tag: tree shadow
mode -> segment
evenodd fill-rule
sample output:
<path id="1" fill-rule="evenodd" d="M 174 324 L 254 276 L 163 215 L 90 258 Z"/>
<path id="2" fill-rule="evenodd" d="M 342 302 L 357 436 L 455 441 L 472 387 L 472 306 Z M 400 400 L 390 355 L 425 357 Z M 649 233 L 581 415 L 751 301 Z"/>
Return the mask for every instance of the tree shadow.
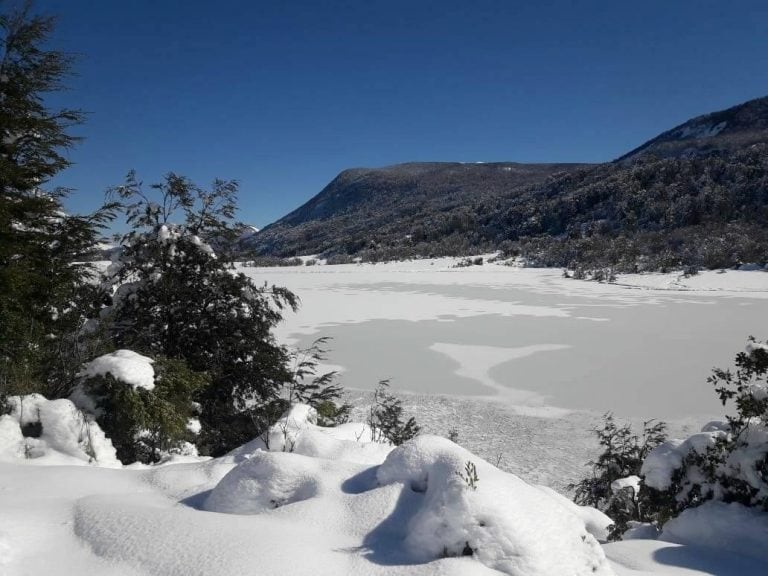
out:
<path id="1" fill-rule="evenodd" d="M 203 508 L 205 502 L 212 491 L 212 488 L 187 497 L 179 501 L 180 504 L 184 505 L 197 510 L 205 511 L 204 506 Z"/>
<path id="2" fill-rule="evenodd" d="M 661 564 L 700 571 L 705 574 L 709 574 L 713 576 L 742 576 L 764 574 L 768 574 L 768 563 L 757 559 L 730 552 L 719 551 L 701 547 L 684 545 L 680 546 L 671 545 L 657 550 L 653 553 L 654 560 Z"/>
<path id="3" fill-rule="evenodd" d="M 342 483 L 341 488 L 342 492 L 349 494 L 360 494 L 376 488 L 378 485 L 376 474 L 379 467 L 378 465 L 366 469 L 359 473 L 349 478 Z"/>

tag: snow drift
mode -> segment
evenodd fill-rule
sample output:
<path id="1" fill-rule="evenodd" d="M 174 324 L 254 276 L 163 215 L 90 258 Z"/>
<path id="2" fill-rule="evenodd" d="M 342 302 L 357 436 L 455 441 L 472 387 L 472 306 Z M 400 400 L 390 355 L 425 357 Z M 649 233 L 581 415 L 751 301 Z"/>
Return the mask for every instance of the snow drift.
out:
<path id="1" fill-rule="evenodd" d="M 40 394 L 8 397 L 7 403 L 10 408 L 10 414 L 0 416 L 0 460 L 30 459 L 40 463 L 57 464 L 97 464 L 103 466 L 117 467 L 121 466 L 111 442 L 93 419 L 78 409 L 71 401 L 66 399 L 48 400 Z"/>
<path id="2" fill-rule="evenodd" d="M 547 494 L 513 475 L 503 472 L 446 439 L 435 436 L 421 436 L 394 450 L 378 470 L 377 477 L 381 484 L 401 483 L 403 491 L 413 491 L 422 495 L 416 511 L 408 524 L 405 545 L 416 560 L 427 561 L 446 556 L 472 555 L 485 565 L 513 576 L 612 574 L 601 548 L 593 536 L 587 532 L 584 522 Z M 468 461 L 475 465 L 478 479 L 474 490 L 461 475 Z"/>

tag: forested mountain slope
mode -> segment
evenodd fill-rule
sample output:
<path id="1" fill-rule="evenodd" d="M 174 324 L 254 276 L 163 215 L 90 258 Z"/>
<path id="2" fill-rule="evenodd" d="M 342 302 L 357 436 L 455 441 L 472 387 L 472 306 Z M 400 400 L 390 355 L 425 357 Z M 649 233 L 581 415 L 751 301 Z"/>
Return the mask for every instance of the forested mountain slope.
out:
<path id="1" fill-rule="evenodd" d="M 490 244 L 478 229 L 478 215 L 495 212 L 510 204 L 519 193 L 531 185 L 542 183 L 551 177 L 584 166 L 579 164 L 455 163 L 409 163 L 377 169 L 353 169 L 343 171 L 317 195 L 302 206 L 263 230 L 254 237 L 252 246 L 258 253 L 286 256 L 315 253 L 356 254 L 362 251 L 385 250 L 390 247 L 412 254 L 424 252 L 438 255 L 459 254 L 481 245 Z"/>
<path id="2" fill-rule="evenodd" d="M 457 255 L 496 249 L 524 256 L 531 264 L 555 266 L 612 266 L 622 270 L 655 269 L 681 266 L 722 267 L 768 259 L 768 98 L 760 98 L 729 109 L 696 118 L 658 136 L 615 161 L 599 165 L 494 163 L 490 164 L 427 163 L 344 171 L 313 199 L 253 237 L 248 246 L 258 254 L 285 256 L 314 253 L 335 256 L 355 255 L 372 260 L 435 255 Z"/>

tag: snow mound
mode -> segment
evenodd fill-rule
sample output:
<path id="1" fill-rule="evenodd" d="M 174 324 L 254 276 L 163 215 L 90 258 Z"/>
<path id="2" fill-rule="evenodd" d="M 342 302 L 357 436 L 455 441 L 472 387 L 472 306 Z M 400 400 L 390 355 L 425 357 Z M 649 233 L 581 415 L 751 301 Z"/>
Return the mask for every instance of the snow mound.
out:
<path id="1" fill-rule="evenodd" d="M 571 513 L 579 517 L 583 522 L 588 532 L 600 542 L 603 543 L 608 541 L 609 528 L 614 522 L 610 517 L 594 507 L 578 505 L 571 500 L 550 487 L 540 485 L 536 487 L 553 499 Z"/>
<path id="2" fill-rule="evenodd" d="M 237 514 L 258 514 L 288 504 L 311 498 L 317 495 L 323 479 L 322 467 L 317 459 L 290 453 L 272 452 L 258 452 L 249 459 L 239 465 L 226 475 L 213 490 L 205 503 L 204 508 L 209 511 Z"/>
<path id="3" fill-rule="evenodd" d="M 312 457 L 352 463 L 374 465 L 381 464 L 392 449 L 391 445 L 366 441 L 346 438 L 345 430 L 340 434 L 333 428 L 314 427 L 304 431 L 298 439 L 294 448 L 295 453 Z M 347 427 L 347 431 L 351 434 L 358 432 L 370 436 L 370 429 L 365 425 L 358 424 Z"/>
<path id="4" fill-rule="evenodd" d="M 0 460 L 28 459 L 47 464 L 81 464 L 96 463 L 101 466 L 118 467 L 122 465 L 117 459 L 114 447 L 96 422 L 75 407 L 71 401 L 66 399 L 48 400 L 40 394 L 32 394 L 24 396 L 14 396 L 7 399 L 11 414 L 0 416 Z"/>
<path id="5" fill-rule="evenodd" d="M 126 383 L 134 388 L 144 388 L 151 391 L 154 387 L 154 372 L 152 359 L 130 350 L 123 349 L 103 355 L 89 362 L 78 375 L 82 377 L 90 377 L 110 375 L 119 381 Z"/>
<path id="6" fill-rule="evenodd" d="M 289 452 L 319 458 L 363 464 L 380 464 L 392 449 L 391 445 L 373 442 L 372 429 L 365 423 L 348 423 L 335 427 L 323 427 L 316 425 L 317 413 L 313 407 L 303 404 L 295 404 L 270 429 L 265 437 L 258 438 L 234 450 L 230 455 L 238 462 L 248 458 L 260 451 Z"/>
<path id="7" fill-rule="evenodd" d="M 768 514 L 755 508 L 749 508 L 737 503 L 727 503 L 713 501 L 685 511 L 665 524 L 660 539 L 669 542 L 707 547 L 713 549 L 728 551 L 768 562 Z"/>
<path id="8" fill-rule="evenodd" d="M 488 567 L 515 576 L 605 575 L 613 573 L 597 541 L 587 530 L 582 520 L 549 495 L 515 476 L 501 471 L 450 441 L 436 436 L 421 436 L 393 450 L 378 470 L 377 479 L 381 485 L 401 483 L 404 491 L 412 491 L 423 495 L 408 524 L 404 543 L 414 560 L 425 562 L 447 556 L 471 555 Z M 469 462 L 476 466 L 478 481 L 474 491 L 461 476 Z"/>

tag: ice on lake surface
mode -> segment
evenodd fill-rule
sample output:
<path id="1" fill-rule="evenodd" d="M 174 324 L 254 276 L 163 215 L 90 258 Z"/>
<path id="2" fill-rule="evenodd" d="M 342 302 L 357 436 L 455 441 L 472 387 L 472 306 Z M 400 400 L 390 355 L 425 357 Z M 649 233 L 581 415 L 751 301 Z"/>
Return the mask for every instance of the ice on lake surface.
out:
<path id="1" fill-rule="evenodd" d="M 680 418 L 721 413 L 721 407 L 706 380 L 713 366 L 728 367 L 750 334 L 764 339 L 768 312 L 768 274 L 761 272 L 708 273 L 685 284 L 675 275 L 652 275 L 618 279 L 631 285 L 607 285 L 562 278 L 559 270 L 523 269 L 494 265 L 455 269 L 449 259 L 386 264 L 279 269 L 246 269 L 255 279 L 289 287 L 303 300 L 299 314 L 289 314 L 278 332 L 281 340 L 304 348 L 320 335 L 333 337 L 329 362 L 342 370 L 342 382 L 350 388 L 371 389 L 383 378 L 390 378 L 394 388 L 420 393 L 488 397 L 534 410 L 551 407 L 574 410 L 611 411 L 627 417 Z"/>

